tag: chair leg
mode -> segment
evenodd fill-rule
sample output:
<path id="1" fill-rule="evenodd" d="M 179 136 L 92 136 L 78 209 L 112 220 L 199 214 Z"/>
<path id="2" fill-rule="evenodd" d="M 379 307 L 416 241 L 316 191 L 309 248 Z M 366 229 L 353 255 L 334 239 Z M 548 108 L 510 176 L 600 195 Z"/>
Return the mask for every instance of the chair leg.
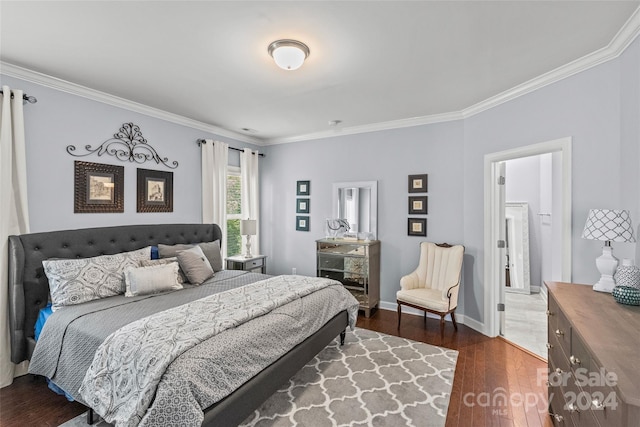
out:
<path id="1" fill-rule="evenodd" d="M 424 311 L 424 317 L 423 317 L 425 325 L 426 327 L 427 317 L 427 313 L 428 312 Z"/>
<path id="2" fill-rule="evenodd" d="M 452 312 L 450 313 L 452 321 L 454 328 L 457 332 L 458 329 L 457 324 L 455 317 L 455 312 Z"/>
<path id="3" fill-rule="evenodd" d="M 441 337 L 443 337 L 444 333 L 444 329 L 445 323 L 444 315 L 441 315 L 441 319 L 440 326 Z"/>
<path id="4" fill-rule="evenodd" d="M 399 331 L 400 328 L 401 320 L 401 315 L 402 313 L 401 308 L 401 304 L 399 303 L 397 305 L 398 319 L 398 323 L 397 327 Z"/>

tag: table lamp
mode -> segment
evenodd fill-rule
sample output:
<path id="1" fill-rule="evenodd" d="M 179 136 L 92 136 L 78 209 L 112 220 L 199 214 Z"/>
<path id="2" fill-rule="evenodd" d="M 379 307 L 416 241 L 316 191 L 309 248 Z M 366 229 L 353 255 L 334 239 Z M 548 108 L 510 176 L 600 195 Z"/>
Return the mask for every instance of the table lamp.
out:
<path id="1" fill-rule="evenodd" d="M 257 221 L 248 219 L 246 220 L 240 220 L 240 234 L 246 236 L 246 249 L 245 258 L 252 258 L 251 249 L 251 236 L 256 235 L 256 225 Z"/>
<path id="2" fill-rule="evenodd" d="M 600 279 L 593 287 L 594 291 L 607 292 L 611 293 L 615 285 L 613 277 L 618 265 L 618 260 L 613 256 L 612 251 L 611 242 L 635 242 L 631 220 L 628 210 L 591 209 L 587 218 L 581 238 L 604 241 L 603 252 L 601 256 L 596 259 L 596 265 L 601 275 Z"/>

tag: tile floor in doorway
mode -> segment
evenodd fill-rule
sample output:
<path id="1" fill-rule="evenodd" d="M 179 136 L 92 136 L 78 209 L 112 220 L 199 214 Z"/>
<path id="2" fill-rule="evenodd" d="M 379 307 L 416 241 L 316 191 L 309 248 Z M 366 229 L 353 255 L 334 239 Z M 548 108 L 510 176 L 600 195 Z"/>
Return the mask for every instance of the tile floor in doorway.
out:
<path id="1" fill-rule="evenodd" d="M 504 338 L 546 359 L 547 357 L 547 318 L 546 313 L 547 305 L 546 301 L 540 293 L 534 293 L 529 295 L 510 292 L 505 292 L 505 329 Z"/>

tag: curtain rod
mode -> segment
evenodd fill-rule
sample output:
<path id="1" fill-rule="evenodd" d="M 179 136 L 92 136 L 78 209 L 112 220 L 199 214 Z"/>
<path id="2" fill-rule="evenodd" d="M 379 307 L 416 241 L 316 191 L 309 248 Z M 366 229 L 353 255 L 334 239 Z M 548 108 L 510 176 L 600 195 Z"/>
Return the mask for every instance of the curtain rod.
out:
<path id="1" fill-rule="evenodd" d="M 200 146 L 202 144 L 206 144 L 206 140 L 204 139 L 199 139 L 195 142 Z M 244 151 L 244 149 L 241 149 L 229 146 L 229 150 L 230 149 L 238 151 Z M 265 157 L 265 154 L 261 153 L 257 154 L 261 157 Z M 256 154 L 254 153 L 252 152 L 252 154 Z"/>
<path id="2" fill-rule="evenodd" d="M 23 100 L 29 103 L 33 104 L 37 103 L 37 99 L 33 96 L 29 96 L 25 93 L 24 95 L 23 93 Z M 14 96 L 13 91 L 11 91 L 11 98 L 15 97 Z M 3 94 L 3 92 L 4 91 L 0 90 L 0 94 Z"/>

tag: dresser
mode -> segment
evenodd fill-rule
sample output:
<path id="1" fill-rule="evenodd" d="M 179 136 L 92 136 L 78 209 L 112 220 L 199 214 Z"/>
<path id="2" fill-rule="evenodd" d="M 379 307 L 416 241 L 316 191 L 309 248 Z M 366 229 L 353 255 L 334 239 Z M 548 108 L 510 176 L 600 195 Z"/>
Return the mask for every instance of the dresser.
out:
<path id="1" fill-rule="evenodd" d="M 548 353 L 549 375 L 548 380 L 549 410 L 554 426 L 595 427 L 640 426 L 640 307 L 618 304 L 610 294 L 593 291 L 592 286 L 555 282 L 546 282 L 549 291 L 548 306 Z"/>
<path id="2" fill-rule="evenodd" d="M 323 239 L 316 241 L 317 255 L 317 276 L 330 278 L 340 281 L 354 296 L 360 304 L 360 309 L 364 311 L 366 317 L 370 316 L 371 310 L 379 305 L 380 297 L 380 241 L 376 240 L 369 241 L 359 240 Z"/>

